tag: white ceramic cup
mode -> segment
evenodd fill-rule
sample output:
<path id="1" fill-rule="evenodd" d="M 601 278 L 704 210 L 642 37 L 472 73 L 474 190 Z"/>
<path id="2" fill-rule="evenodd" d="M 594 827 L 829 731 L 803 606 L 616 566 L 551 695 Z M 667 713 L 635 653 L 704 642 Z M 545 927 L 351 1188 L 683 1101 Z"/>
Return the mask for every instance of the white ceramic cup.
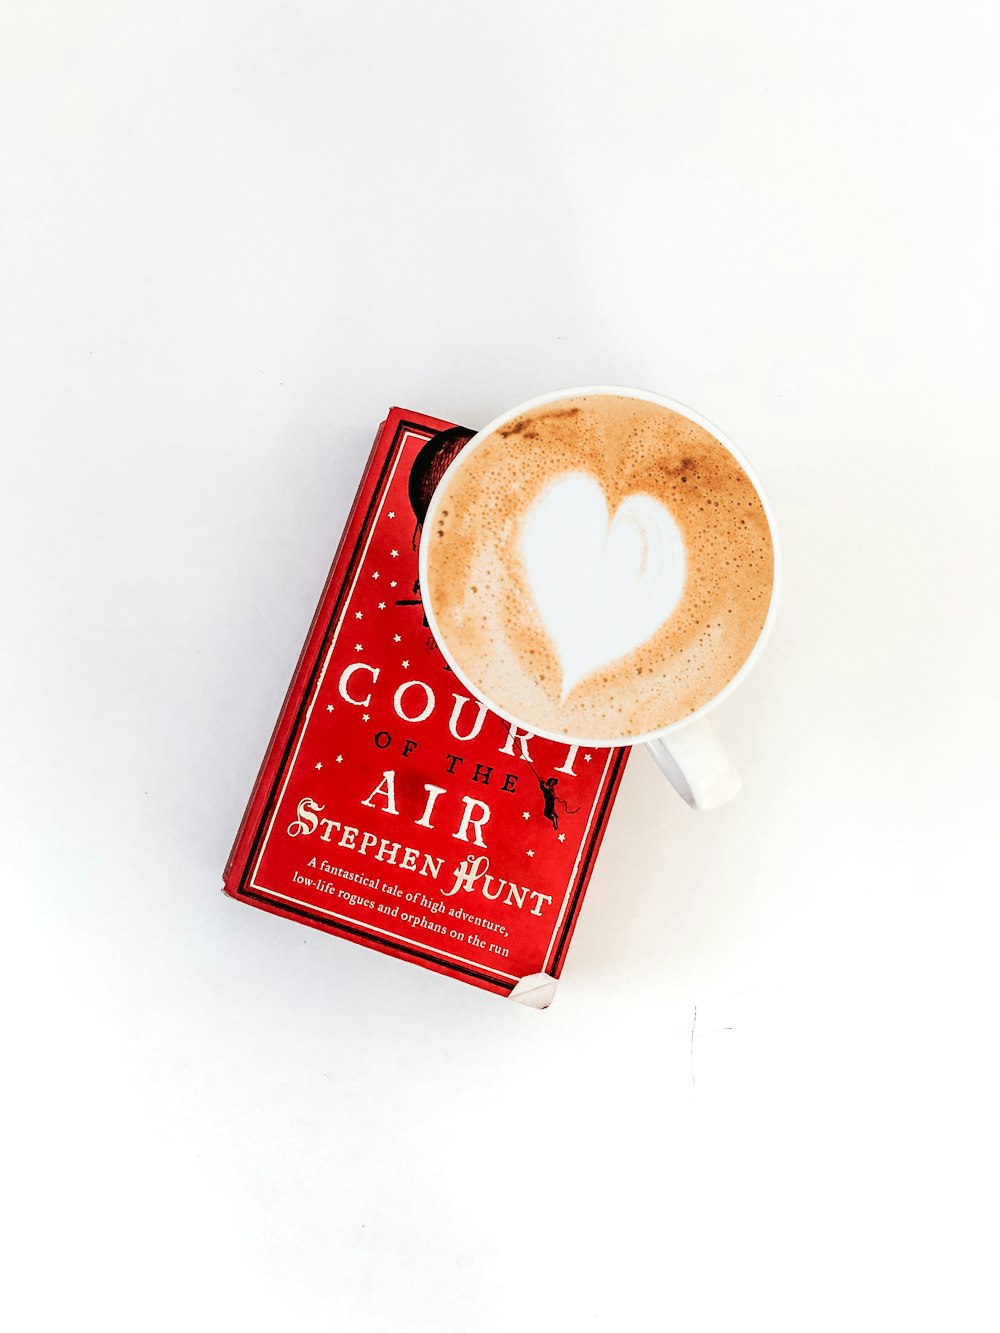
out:
<path id="1" fill-rule="evenodd" d="M 646 744 L 660 768 L 688 805 L 699 811 L 713 810 L 731 800 L 741 789 L 741 775 L 722 744 L 708 716 L 742 682 L 760 654 L 773 624 L 777 605 L 781 565 L 774 516 L 758 479 L 744 456 L 712 422 L 678 402 L 655 393 L 619 386 L 600 385 L 564 389 L 531 399 L 493 419 L 470 440 L 449 466 L 434 494 L 423 523 L 419 557 L 419 576 L 429 628 L 452 670 L 473 696 L 506 720 L 535 735 L 588 748 Z M 539 406 L 569 398 L 601 395 L 623 396 L 659 404 L 699 425 L 733 455 L 757 491 L 770 528 L 774 561 L 774 577 L 768 611 L 758 639 L 740 669 L 714 697 L 689 716 L 656 732 L 598 740 L 549 732 L 535 725 L 530 718 L 517 717 L 498 705 L 471 682 L 452 653 L 437 624 L 434 608 L 426 592 L 429 534 L 434 529 L 436 510 L 448 480 L 467 464 L 478 446 L 507 422 Z"/>

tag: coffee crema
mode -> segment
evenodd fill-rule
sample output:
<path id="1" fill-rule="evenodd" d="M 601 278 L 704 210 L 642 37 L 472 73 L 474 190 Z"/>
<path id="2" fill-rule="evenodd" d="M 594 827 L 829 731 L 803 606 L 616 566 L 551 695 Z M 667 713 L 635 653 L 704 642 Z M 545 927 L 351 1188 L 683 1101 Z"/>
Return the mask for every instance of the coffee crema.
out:
<path id="1" fill-rule="evenodd" d="M 550 401 L 505 422 L 462 457 L 435 497 L 426 542 L 425 587 L 440 638 L 463 675 L 502 712 L 543 733 L 601 743 L 647 735 L 684 719 L 717 696 L 744 665 L 761 633 L 771 600 L 774 575 L 773 539 L 761 499 L 740 462 L 708 430 L 662 404 L 622 395 L 593 394 Z"/>

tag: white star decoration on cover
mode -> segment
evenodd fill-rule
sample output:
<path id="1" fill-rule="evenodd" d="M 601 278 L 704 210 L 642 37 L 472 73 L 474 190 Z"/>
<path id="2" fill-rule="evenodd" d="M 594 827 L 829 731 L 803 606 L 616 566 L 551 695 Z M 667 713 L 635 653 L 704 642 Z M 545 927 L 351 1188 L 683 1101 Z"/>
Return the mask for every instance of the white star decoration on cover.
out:
<path id="1" fill-rule="evenodd" d="M 526 850 L 526 856 L 533 859 L 535 854 L 533 850 Z"/>
<path id="2" fill-rule="evenodd" d="M 322 770 L 323 765 L 320 761 L 315 764 L 315 768 L 317 771 Z"/>
<path id="3" fill-rule="evenodd" d="M 530 819 L 530 814 L 528 811 L 524 811 L 522 815 L 522 819 L 526 820 Z"/>

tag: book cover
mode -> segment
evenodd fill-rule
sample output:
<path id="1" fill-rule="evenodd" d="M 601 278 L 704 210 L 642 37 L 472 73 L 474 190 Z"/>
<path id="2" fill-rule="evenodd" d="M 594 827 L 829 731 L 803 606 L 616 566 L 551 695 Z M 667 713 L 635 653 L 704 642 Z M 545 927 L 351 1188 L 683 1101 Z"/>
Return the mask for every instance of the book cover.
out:
<path id="1" fill-rule="evenodd" d="M 545 1007 L 553 997 L 629 750 L 586 748 L 545 740 L 507 723 L 471 697 L 450 670 L 429 632 L 421 604 L 417 556 L 422 518 L 441 474 L 474 432 L 421 414 L 393 408 L 380 430 L 226 869 L 224 891 L 238 899 L 536 1007 Z"/>

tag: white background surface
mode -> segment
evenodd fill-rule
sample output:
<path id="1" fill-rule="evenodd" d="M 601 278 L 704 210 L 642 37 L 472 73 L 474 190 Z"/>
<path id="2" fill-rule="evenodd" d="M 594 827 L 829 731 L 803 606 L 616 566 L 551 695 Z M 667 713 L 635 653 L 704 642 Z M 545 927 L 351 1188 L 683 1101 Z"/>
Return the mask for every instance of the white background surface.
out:
<path id="1" fill-rule="evenodd" d="M 2 820 L 4 1096 L 10 1328 L 207 1328 L 489 1333 L 526 1327 L 657 1330 L 994 1328 L 995 1203 L 997 591 L 997 7 L 991 3 L 432 3 L 31 3 L 6 3 L 2 17 Z M 744 768 L 745 794 L 727 811 L 697 818 L 674 797 L 644 753 L 632 759 L 555 1005 L 540 1014 L 236 904 L 219 893 L 219 875 L 378 422 L 393 402 L 474 425 L 536 393 L 579 382 L 633 383 L 673 395 L 715 419 L 756 464 L 780 517 L 787 570 L 782 613 L 767 654 L 718 720 Z"/>

